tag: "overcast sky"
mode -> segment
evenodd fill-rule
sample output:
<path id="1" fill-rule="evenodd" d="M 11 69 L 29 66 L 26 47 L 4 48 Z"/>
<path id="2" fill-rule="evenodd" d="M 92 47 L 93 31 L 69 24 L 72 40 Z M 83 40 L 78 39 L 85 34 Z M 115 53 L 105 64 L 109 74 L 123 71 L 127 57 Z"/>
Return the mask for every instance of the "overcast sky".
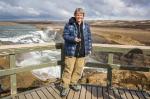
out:
<path id="1" fill-rule="evenodd" d="M 0 20 L 20 20 L 24 19 L 33 20 L 66 20 L 70 17 L 73 16 L 73 11 L 74 13 L 75 8 L 80 7 L 84 8 L 86 12 L 86 19 L 121 19 L 138 20 L 149 19 L 150 21 L 150 0 L 0 0 Z"/>

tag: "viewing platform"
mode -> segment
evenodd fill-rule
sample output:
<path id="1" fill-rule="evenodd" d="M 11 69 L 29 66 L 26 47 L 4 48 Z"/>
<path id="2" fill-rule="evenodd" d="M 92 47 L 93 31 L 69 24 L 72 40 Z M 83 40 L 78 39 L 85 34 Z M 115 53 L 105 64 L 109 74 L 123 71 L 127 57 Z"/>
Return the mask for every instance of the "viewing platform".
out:
<path id="1" fill-rule="evenodd" d="M 56 89 L 54 84 L 49 84 L 51 85 L 39 88 L 22 93 L 18 94 L 14 99 L 150 99 L 150 93 L 142 91 L 131 90 L 121 89 L 116 89 L 118 88 L 113 89 L 105 87 L 96 86 L 92 85 L 82 85 L 82 87 L 80 91 L 76 92 L 71 89 L 69 90 L 69 94 L 65 97 L 60 97 L 60 92 L 57 88 Z"/>
<path id="2" fill-rule="evenodd" d="M 0 47 L 0 55 L 5 55 L 9 56 L 10 62 L 10 67 L 11 68 L 7 69 L 0 70 L 0 77 L 5 76 L 10 76 L 11 91 L 11 95 L 7 97 L 2 97 L 2 99 L 30 99 L 150 99 L 150 95 L 149 91 L 139 90 L 135 90 L 116 88 L 112 87 L 112 71 L 113 69 L 120 70 L 128 70 L 135 71 L 150 72 L 150 66 L 141 67 L 139 66 L 128 66 L 124 65 L 116 64 L 113 63 L 114 56 L 112 56 L 116 53 L 126 53 L 133 49 L 141 49 L 143 52 L 143 54 L 148 54 L 149 56 L 150 51 L 150 47 L 148 46 L 135 46 L 127 45 L 97 44 L 93 44 L 93 51 L 106 52 L 108 53 L 108 63 L 92 62 L 90 62 L 86 63 L 86 67 L 89 68 L 103 68 L 107 69 L 107 86 L 100 86 L 85 84 L 82 85 L 82 89 L 78 92 L 74 92 L 71 88 L 67 97 L 61 98 L 59 94 L 59 90 L 57 89 L 53 83 L 43 87 L 27 91 L 22 93 L 18 93 L 17 90 L 17 83 L 16 74 L 18 73 L 22 73 L 26 71 L 30 71 L 36 69 L 44 68 L 44 67 L 61 65 L 61 72 L 63 69 L 64 65 L 63 44 L 61 43 L 44 43 L 42 44 L 31 44 L 11 45 L 4 45 Z M 61 49 L 61 60 L 53 61 L 49 61 L 49 62 L 36 65 L 26 66 L 18 66 L 17 68 L 15 61 L 16 61 L 15 56 L 16 54 L 29 52 L 36 51 L 50 50 L 53 49 Z"/>

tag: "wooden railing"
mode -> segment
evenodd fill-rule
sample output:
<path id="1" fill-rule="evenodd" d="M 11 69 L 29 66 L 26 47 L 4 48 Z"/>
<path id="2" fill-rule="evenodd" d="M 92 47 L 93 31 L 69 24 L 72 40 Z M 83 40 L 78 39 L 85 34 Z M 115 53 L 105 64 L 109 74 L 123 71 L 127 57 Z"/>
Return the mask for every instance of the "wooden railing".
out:
<path id="1" fill-rule="evenodd" d="M 93 46 L 93 51 L 103 52 L 107 52 L 108 53 L 108 57 L 107 64 L 105 63 L 99 63 L 101 62 L 93 63 L 94 62 L 88 63 L 87 62 L 86 67 L 103 68 L 107 69 L 107 87 L 111 87 L 112 85 L 112 69 L 123 70 L 141 71 L 146 72 L 150 72 L 150 66 L 141 67 L 137 66 L 122 65 L 118 64 L 114 64 L 113 60 L 114 58 L 114 54 L 119 53 L 124 53 L 124 54 L 129 52 L 129 51 L 134 49 L 138 49 L 142 50 L 144 55 L 150 54 L 150 46 L 141 46 L 125 45 L 121 45 L 105 44 L 95 44 L 91 45 Z"/>
<path id="2" fill-rule="evenodd" d="M 49 50 L 54 49 L 61 49 L 62 47 L 62 43 L 56 43 L 58 44 L 52 43 L 45 43 L 43 44 L 31 44 L 15 45 L 6 45 L 0 46 L 0 55 L 9 55 L 10 65 L 10 69 L 8 69 L 0 70 L 0 76 L 5 76 L 10 75 L 11 92 L 11 94 L 12 96 L 16 94 L 17 94 L 16 75 L 18 73 L 24 72 L 26 71 L 30 71 L 32 70 L 46 67 L 51 66 L 61 65 L 62 64 L 61 61 L 49 61 L 51 62 L 36 65 L 26 66 L 20 66 L 16 67 L 15 61 L 16 62 L 15 56 L 16 54 L 28 52 L 35 51 Z"/>
<path id="3" fill-rule="evenodd" d="M 63 68 L 64 63 L 63 58 L 64 60 L 63 49 L 63 44 L 61 43 L 46 43 L 42 44 L 31 44 L 13 45 L 4 45 L 0 47 L 0 55 L 9 55 L 10 59 L 10 69 L 8 69 L 0 70 L 0 77 L 3 76 L 10 75 L 11 89 L 11 95 L 13 96 L 17 94 L 16 76 L 17 73 L 20 73 L 26 71 L 30 71 L 34 69 L 37 69 L 46 67 L 50 65 L 52 66 L 61 65 Z M 136 48 L 141 49 L 144 53 L 145 54 L 149 54 L 150 52 L 150 47 L 148 46 L 135 46 L 121 45 L 103 44 L 93 44 L 93 51 L 106 52 L 108 52 L 108 63 L 106 64 L 98 62 L 90 62 L 86 63 L 86 67 L 99 68 L 105 68 L 108 70 L 107 75 L 107 86 L 110 87 L 111 87 L 112 77 L 112 69 L 117 69 L 130 70 L 139 71 L 150 72 L 150 67 L 148 66 L 144 67 L 130 66 L 125 66 L 117 64 L 113 64 L 113 56 L 114 54 L 119 52 L 120 53 L 126 53 L 132 49 Z M 52 49 L 61 49 L 61 60 L 59 61 L 50 61 L 50 62 L 37 65 L 25 66 L 20 66 L 16 67 L 15 61 L 16 62 L 15 56 L 16 54 L 28 52 L 35 51 L 51 50 Z"/>

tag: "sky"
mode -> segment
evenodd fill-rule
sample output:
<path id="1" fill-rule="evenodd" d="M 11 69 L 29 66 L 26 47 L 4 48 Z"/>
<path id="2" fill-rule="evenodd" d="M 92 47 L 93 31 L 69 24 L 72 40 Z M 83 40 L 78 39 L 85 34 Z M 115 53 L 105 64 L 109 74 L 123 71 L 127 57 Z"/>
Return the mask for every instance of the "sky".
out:
<path id="1" fill-rule="evenodd" d="M 71 17 L 72 17 L 75 9 L 78 8 L 83 8 L 85 11 L 85 19 L 93 19 L 112 20 L 150 20 L 150 0 L 0 0 L 0 19 L 1 21 L 10 20 L 66 20 Z"/>

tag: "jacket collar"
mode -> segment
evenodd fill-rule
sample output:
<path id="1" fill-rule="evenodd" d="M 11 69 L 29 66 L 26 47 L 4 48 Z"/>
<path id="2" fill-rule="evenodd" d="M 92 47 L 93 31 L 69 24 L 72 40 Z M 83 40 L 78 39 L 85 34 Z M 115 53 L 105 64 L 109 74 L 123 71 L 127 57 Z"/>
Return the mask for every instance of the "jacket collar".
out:
<path id="1" fill-rule="evenodd" d="M 69 24 L 73 24 L 77 22 L 76 21 L 75 17 L 71 17 L 69 20 Z"/>
<path id="2" fill-rule="evenodd" d="M 76 24 L 76 20 L 75 17 L 72 17 L 70 18 L 68 23 L 72 25 Z M 85 25 L 83 20 L 83 29 L 85 29 Z"/>

